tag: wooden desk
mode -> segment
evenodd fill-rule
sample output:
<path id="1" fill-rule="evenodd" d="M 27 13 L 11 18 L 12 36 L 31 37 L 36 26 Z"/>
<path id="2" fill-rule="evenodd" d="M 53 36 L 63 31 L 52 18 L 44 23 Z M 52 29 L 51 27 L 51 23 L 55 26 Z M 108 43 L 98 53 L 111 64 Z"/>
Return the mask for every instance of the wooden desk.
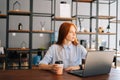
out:
<path id="1" fill-rule="evenodd" d="M 32 70 L 3 70 L 5 71 L 1 70 L 0 73 L 0 80 L 120 80 L 120 69 L 112 69 L 110 74 L 101 75 L 89 77 L 84 78 L 75 76 L 67 73 L 65 71 L 63 75 L 59 76 L 49 71 L 39 70 L 34 70 L 30 69 Z"/>

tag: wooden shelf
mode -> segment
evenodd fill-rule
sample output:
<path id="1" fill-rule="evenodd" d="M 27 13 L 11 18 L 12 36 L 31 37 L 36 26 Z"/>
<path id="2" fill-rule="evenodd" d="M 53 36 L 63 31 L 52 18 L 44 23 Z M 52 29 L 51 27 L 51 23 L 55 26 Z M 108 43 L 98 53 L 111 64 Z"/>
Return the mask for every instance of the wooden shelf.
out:
<path id="1" fill-rule="evenodd" d="M 92 2 L 95 0 L 72 0 L 75 2 L 89 2 L 87 3 Z"/>
<path id="2" fill-rule="evenodd" d="M 114 23 L 120 23 L 120 20 L 116 20 L 118 21 L 114 20 L 109 22 Z"/>
<path id="3" fill-rule="evenodd" d="M 34 30 L 31 32 L 36 33 L 53 33 L 54 31 L 47 30 L 41 31 L 43 30 Z"/>
<path id="4" fill-rule="evenodd" d="M 0 18 L 6 18 L 8 16 L 4 14 L 0 14 Z"/>
<path id="5" fill-rule="evenodd" d="M 46 17 L 50 17 L 54 16 L 54 14 L 48 13 L 43 13 L 33 12 L 33 16 L 40 17 L 41 16 Z"/>
<path id="6" fill-rule="evenodd" d="M 77 34 L 79 34 L 83 35 L 81 34 L 86 35 L 93 34 L 93 35 L 97 34 L 94 32 L 77 32 Z M 100 35 L 116 35 L 116 33 L 112 33 L 108 32 L 109 33 L 98 33 Z"/>
<path id="7" fill-rule="evenodd" d="M 11 10 L 7 12 L 11 15 L 30 15 L 30 12 L 29 11 L 17 10 Z"/>
<path id="8" fill-rule="evenodd" d="M 61 21 L 71 21 L 76 19 L 77 18 L 73 18 L 61 17 L 56 17 L 52 20 Z"/>
<path id="9" fill-rule="evenodd" d="M 6 50 L 16 51 L 14 50 L 21 51 L 27 51 L 31 49 L 27 48 L 9 48 Z"/>
<path id="10" fill-rule="evenodd" d="M 72 16 L 74 17 L 82 19 L 88 19 L 92 18 L 88 15 L 74 15 L 76 16 Z"/>
<path id="11" fill-rule="evenodd" d="M 99 0 L 99 3 L 102 4 L 110 4 L 116 2 L 116 0 Z M 93 0 L 96 2 L 98 0 Z"/>
<path id="12" fill-rule="evenodd" d="M 77 34 L 84 34 L 88 35 L 91 34 L 95 34 L 95 32 L 77 32 Z"/>
<path id="13" fill-rule="evenodd" d="M 9 32 L 13 32 L 22 33 L 29 33 L 31 31 L 27 30 L 9 30 Z"/>
<path id="14" fill-rule="evenodd" d="M 7 56 L 4 54 L 0 54 L 0 58 L 5 58 Z"/>
<path id="15" fill-rule="evenodd" d="M 116 33 L 112 33 L 109 32 L 105 33 L 97 33 L 100 35 L 116 35 Z"/>
<path id="16" fill-rule="evenodd" d="M 114 16 L 107 16 L 101 15 L 97 17 L 99 18 L 97 19 L 112 19 L 116 17 Z M 93 16 L 93 18 L 98 18 L 95 16 Z"/>

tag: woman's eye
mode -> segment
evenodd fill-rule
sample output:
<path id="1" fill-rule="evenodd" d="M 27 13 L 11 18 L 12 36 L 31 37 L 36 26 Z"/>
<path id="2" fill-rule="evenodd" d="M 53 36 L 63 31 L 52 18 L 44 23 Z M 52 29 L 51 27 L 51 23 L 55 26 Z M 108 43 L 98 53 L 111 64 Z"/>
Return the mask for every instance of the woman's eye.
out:
<path id="1" fill-rule="evenodd" d="M 75 33 L 77 32 L 69 31 L 69 33 Z"/>

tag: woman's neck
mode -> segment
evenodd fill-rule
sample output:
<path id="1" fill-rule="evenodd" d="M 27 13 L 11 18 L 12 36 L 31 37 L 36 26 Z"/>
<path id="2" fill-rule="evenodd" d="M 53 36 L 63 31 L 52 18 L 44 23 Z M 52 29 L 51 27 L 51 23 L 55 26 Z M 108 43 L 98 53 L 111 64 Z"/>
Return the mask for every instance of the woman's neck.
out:
<path id="1" fill-rule="evenodd" d="M 69 45 L 73 43 L 72 42 L 65 39 L 63 44 L 65 45 Z"/>

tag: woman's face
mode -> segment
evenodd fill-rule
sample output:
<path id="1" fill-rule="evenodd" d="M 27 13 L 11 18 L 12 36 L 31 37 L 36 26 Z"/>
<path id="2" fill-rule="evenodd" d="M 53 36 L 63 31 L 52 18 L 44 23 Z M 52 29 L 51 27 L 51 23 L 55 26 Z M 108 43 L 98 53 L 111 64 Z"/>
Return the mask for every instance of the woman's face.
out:
<path id="1" fill-rule="evenodd" d="M 71 27 L 66 37 L 66 40 L 69 41 L 74 41 L 76 37 L 76 30 L 74 26 L 71 26 Z"/>

